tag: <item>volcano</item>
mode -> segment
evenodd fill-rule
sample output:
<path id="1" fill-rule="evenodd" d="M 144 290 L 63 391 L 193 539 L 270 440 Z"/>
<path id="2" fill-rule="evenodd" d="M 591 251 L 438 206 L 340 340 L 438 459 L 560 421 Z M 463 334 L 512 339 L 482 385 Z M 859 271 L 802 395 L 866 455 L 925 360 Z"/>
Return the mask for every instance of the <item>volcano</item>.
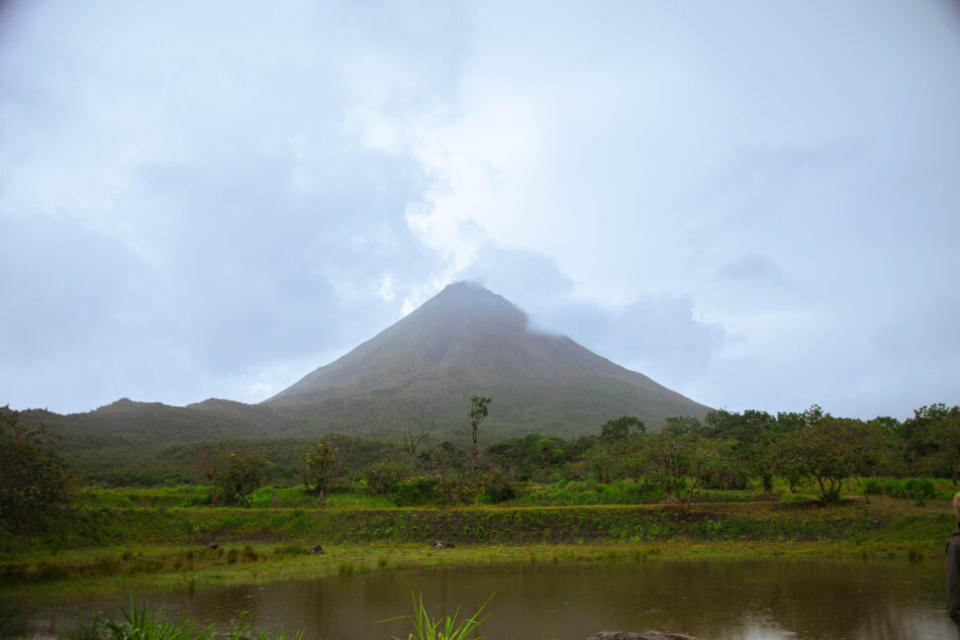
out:
<path id="1" fill-rule="evenodd" d="M 655 431 L 669 415 L 703 417 L 709 408 L 592 352 L 567 337 L 533 331 L 526 314 L 504 298 L 473 282 L 458 282 L 447 287 L 415 311 L 339 359 L 308 374 L 299 381 L 261 404 L 281 414 L 345 433 L 387 433 L 409 429 L 446 432 L 462 429 L 472 394 L 493 398 L 485 428 L 504 436 L 535 432 L 569 436 L 597 433 L 602 422 L 623 415 L 637 416 Z"/>

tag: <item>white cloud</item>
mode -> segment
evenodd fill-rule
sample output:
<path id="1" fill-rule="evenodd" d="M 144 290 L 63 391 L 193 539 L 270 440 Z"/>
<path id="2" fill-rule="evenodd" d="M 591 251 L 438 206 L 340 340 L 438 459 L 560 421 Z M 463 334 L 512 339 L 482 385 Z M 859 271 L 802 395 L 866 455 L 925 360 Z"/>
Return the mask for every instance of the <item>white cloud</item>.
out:
<path id="1" fill-rule="evenodd" d="M 268 7 L 241 2 L 227 12 L 172 1 L 153 8 L 41 1 L 8 5 L 0 29 L 0 227 L 7 232 L 0 256 L 0 294 L 14 306 L 42 309 L 41 320 L 6 319 L 0 381 L 13 403 L 84 409 L 125 394 L 180 403 L 227 391 L 249 398 L 303 367 L 305 354 L 337 354 L 399 318 L 457 277 L 474 277 L 531 311 L 537 321 L 713 405 L 778 408 L 835 401 L 834 412 L 870 412 L 874 404 L 900 416 L 929 401 L 960 402 L 955 375 L 960 349 L 926 313 L 955 325 L 958 311 L 951 296 L 960 258 L 953 246 L 960 229 L 960 85 L 953 81 L 960 59 L 954 12 L 935 3 L 696 4 L 653 2 L 602 6 L 556 3 L 409 6 L 289 3 Z"/>

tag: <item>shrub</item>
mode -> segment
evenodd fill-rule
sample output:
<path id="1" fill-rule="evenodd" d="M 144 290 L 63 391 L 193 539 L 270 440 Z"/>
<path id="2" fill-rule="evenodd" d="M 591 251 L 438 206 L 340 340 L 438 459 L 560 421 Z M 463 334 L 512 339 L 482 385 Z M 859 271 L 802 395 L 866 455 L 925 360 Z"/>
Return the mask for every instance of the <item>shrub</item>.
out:
<path id="1" fill-rule="evenodd" d="M 838 504 L 840 501 L 840 494 L 839 489 L 833 489 L 831 490 L 827 490 L 822 494 L 821 498 L 821 502 L 826 505 L 833 504 Z"/>
<path id="2" fill-rule="evenodd" d="M 416 506 L 436 502 L 438 496 L 436 490 L 439 484 L 438 478 L 426 476 L 420 476 L 407 481 L 395 483 L 387 493 L 397 506 Z"/>
<path id="3" fill-rule="evenodd" d="M 894 480 L 889 480 L 882 484 L 882 493 L 890 497 L 912 500 L 918 506 L 924 506 L 928 500 L 936 498 L 938 494 L 933 481 L 928 478 L 908 478 L 902 481 Z M 871 485 L 880 485 L 878 481 L 870 479 L 867 486 L 872 490 L 877 487 Z"/>
<path id="4" fill-rule="evenodd" d="M 512 486 L 508 483 L 503 483 L 498 485 L 488 486 L 480 497 L 480 502 L 487 504 L 494 504 L 508 501 L 516 498 L 516 493 Z"/>
<path id="5" fill-rule="evenodd" d="M 366 474 L 367 485 L 369 492 L 375 495 L 384 495 L 395 485 L 407 479 L 411 474 L 410 466 L 403 463 L 387 461 L 383 460 L 373 464 Z"/>
<path id="6" fill-rule="evenodd" d="M 864 484 L 863 493 L 866 495 L 878 495 L 882 494 L 883 490 L 883 486 L 880 481 L 875 478 L 868 478 Z"/>
<path id="7" fill-rule="evenodd" d="M 928 500 L 936 496 L 936 490 L 932 480 L 925 478 L 921 479 L 915 478 L 907 478 L 903 484 L 903 492 L 906 498 L 912 499 L 917 506 L 924 506 Z"/>

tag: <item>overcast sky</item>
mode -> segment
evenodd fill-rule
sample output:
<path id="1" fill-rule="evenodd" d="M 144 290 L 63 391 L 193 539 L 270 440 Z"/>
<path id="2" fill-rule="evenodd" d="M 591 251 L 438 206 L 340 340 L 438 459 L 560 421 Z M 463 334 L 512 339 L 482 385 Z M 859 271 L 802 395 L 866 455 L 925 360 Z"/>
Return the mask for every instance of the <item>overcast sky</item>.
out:
<path id="1" fill-rule="evenodd" d="M 835 415 L 907 417 L 924 403 L 960 404 L 960 6 L 952 0 L 752 2 L 343 2 L 0 2 L 0 405 L 84 412 L 122 397 L 180 405 L 215 396 L 256 403 L 395 322 L 453 280 L 475 279 L 528 312 L 536 323 L 708 405 L 732 409 L 801 410 L 816 402 Z"/>

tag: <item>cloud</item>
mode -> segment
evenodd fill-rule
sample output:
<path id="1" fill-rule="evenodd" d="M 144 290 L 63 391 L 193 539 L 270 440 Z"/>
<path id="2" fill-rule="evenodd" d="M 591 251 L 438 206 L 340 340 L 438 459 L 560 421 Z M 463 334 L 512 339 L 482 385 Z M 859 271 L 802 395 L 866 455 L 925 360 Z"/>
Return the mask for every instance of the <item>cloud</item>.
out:
<path id="1" fill-rule="evenodd" d="M 419 164 L 375 144 L 356 130 L 357 115 L 380 108 L 416 112 L 440 99 L 457 63 L 457 56 L 432 54 L 458 33 L 456 9 L 419 12 L 393 8 L 361 15 L 346 7 L 292 4 L 267 10 L 242 2 L 228 15 L 173 2 L 146 12 L 114 7 L 106 21 L 97 6 L 41 4 L 13 12 L 20 26 L 0 47 L 0 224 L 4 230 L 2 296 L 23 313 L 4 319 L 2 386 L 17 406 L 43 405 L 62 410 L 86 409 L 123 395 L 182 404 L 211 395 L 258 401 L 400 317 L 400 300 L 438 269 L 439 259 L 412 234 L 402 215 L 425 179 Z M 382 296 L 387 281 L 394 296 Z"/>
<path id="2" fill-rule="evenodd" d="M 890 364 L 862 338 L 881 323 L 877 309 L 889 320 L 910 324 L 916 320 L 904 310 L 952 287 L 960 262 L 949 241 L 959 232 L 960 162 L 951 149 L 960 143 L 960 122 L 946 113 L 960 107 L 960 88 L 947 80 L 949 62 L 960 65 L 960 40 L 945 29 L 941 6 L 908 11 L 899 5 L 821 5 L 818 11 L 773 6 L 741 12 L 706 5 L 696 12 L 655 4 L 623 6 L 603 15 L 565 6 L 546 12 L 532 6 L 505 13 L 488 8 L 477 13 L 477 51 L 466 60 L 455 117 L 439 123 L 417 122 L 413 154 L 436 179 L 419 204 L 415 234 L 431 237 L 432 246 L 471 247 L 459 260 L 484 262 L 482 243 L 549 258 L 563 276 L 546 282 L 570 282 L 557 299 L 572 299 L 590 310 L 567 308 L 544 322 L 603 352 L 612 347 L 630 364 L 661 367 L 685 391 L 708 403 L 743 408 L 834 401 L 838 412 L 870 413 L 870 403 L 901 416 L 923 397 L 929 383 L 872 374 Z M 960 352 L 946 340 L 936 368 L 943 380 L 960 360 Z M 674 355 L 651 362 L 638 359 L 658 346 L 633 337 L 658 334 Z M 539 273 L 543 263 L 518 259 L 514 273 Z M 902 406 L 896 411 L 879 390 L 893 387 Z M 960 390 L 950 383 L 932 386 L 955 398 Z M 566 329 L 582 312 L 582 336 Z M 468 225 L 475 231 L 469 243 L 455 231 Z M 504 285 L 523 295 L 524 277 Z M 605 345 L 603 335 L 618 335 L 621 345 Z M 890 57 L 892 42 L 908 53 Z M 594 309 L 605 309 L 603 322 L 592 316 Z"/>
<path id="3" fill-rule="evenodd" d="M 530 315 L 532 327 L 537 330 L 565 334 L 595 352 L 629 368 L 638 370 L 664 384 L 680 387 L 707 372 L 711 360 L 723 346 L 725 335 L 721 325 L 704 322 L 695 316 L 691 301 L 663 292 L 636 298 L 626 303 L 606 306 L 578 298 L 572 282 L 551 259 L 533 252 L 498 247 L 488 243 L 478 253 L 475 261 L 458 276 L 480 282 L 518 305 Z"/>
<path id="4" fill-rule="evenodd" d="M 12 307 L 37 313 L 4 320 L 0 384 L 13 404 L 83 409 L 126 395 L 179 403 L 217 395 L 257 401 L 389 324 L 458 277 L 476 278 L 529 311 L 536 322 L 714 406 L 779 408 L 819 402 L 836 413 L 885 411 L 899 415 L 932 400 L 960 402 L 954 375 L 960 350 L 945 330 L 960 314 L 950 298 L 960 258 L 953 245 L 959 231 L 960 85 L 953 81 L 960 57 L 954 10 L 938 3 L 816 3 L 810 6 L 652 2 L 602 6 L 549 3 L 411 6 L 292 2 L 268 7 L 240 1 L 227 12 L 180 1 L 144 7 L 39 1 L 1 4 L 0 35 L 0 292 Z"/>
<path id="5" fill-rule="evenodd" d="M 102 347 L 130 332 L 149 315 L 152 278 L 141 267 L 135 255 L 112 239 L 92 231 L 69 219 L 57 221 L 41 218 L 0 218 L 0 234 L 3 250 L 0 254 L 0 286 L 7 311 L 0 316 L 0 362 L 13 363 L 34 360 L 53 362 L 79 349 L 92 339 Z M 141 304 L 148 313 L 142 314 L 135 310 Z"/>
<path id="6" fill-rule="evenodd" d="M 766 286 L 773 288 L 777 288 L 789 286 L 789 280 L 773 260 L 767 257 L 755 254 L 747 254 L 740 258 L 728 263 L 720 268 L 716 276 L 719 280 L 731 283 L 745 283 Z"/>

